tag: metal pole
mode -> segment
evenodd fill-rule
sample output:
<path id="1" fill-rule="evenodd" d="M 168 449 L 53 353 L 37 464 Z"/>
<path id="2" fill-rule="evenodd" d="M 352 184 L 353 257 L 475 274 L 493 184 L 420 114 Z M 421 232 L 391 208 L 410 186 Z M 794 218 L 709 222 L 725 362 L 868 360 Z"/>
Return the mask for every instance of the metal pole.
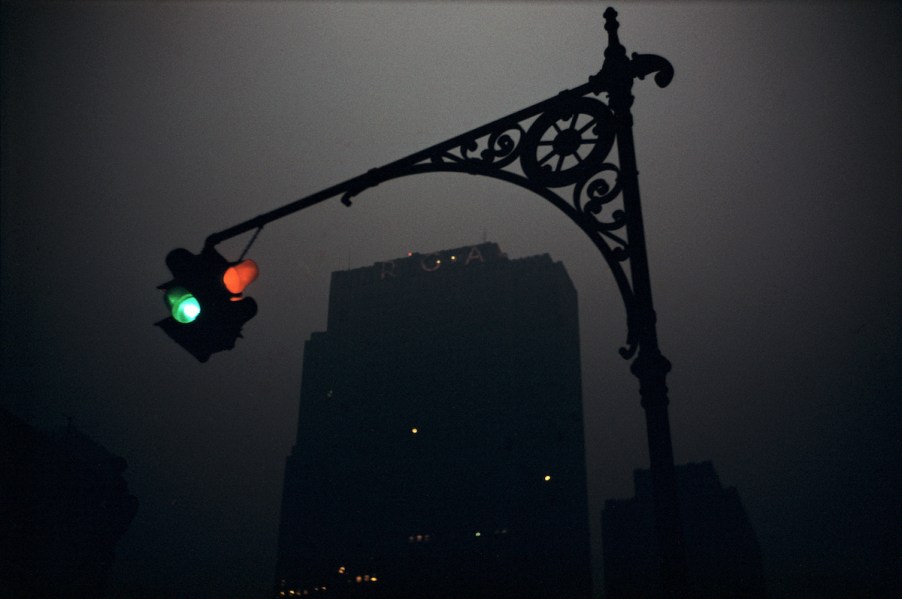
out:
<path id="1" fill-rule="evenodd" d="M 609 35 L 609 44 L 605 52 L 604 73 L 608 78 L 609 104 L 614 113 L 626 224 L 629 243 L 629 259 L 635 311 L 633 324 L 636 328 L 639 350 L 630 370 L 639 380 L 641 401 L 646 417 L 656 528 L 661 556 L 664 593 L 669 597 L 685 597 L 687 592 L 686 559 L 680 520 L 675 469 L 669 423 L 666 378 L 672 364 L 659 352 L 642 216 L 630 109 L 633 102 L 631 90 L 636 72 L 618 38 L 616 12 L 609 7 L 604 14 L 606 20 L 605 27 Z"/>

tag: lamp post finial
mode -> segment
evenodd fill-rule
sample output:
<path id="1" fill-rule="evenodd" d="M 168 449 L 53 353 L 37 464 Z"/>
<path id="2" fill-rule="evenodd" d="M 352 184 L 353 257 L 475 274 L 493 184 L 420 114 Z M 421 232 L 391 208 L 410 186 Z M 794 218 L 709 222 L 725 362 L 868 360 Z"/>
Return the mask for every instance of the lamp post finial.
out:
<path id="1" fill-rule="evenodd" d="M 619 24 L 617 20 L 617 12 L 614 8 L 609 6 L 603 14 L 605 22 L 604 28 L 608 33 L 609 38 L 608 47 L 605 52 L 606 57 L 614 55 L 625 56 L 625 49 L 620 43 L 618 34 Z"/>

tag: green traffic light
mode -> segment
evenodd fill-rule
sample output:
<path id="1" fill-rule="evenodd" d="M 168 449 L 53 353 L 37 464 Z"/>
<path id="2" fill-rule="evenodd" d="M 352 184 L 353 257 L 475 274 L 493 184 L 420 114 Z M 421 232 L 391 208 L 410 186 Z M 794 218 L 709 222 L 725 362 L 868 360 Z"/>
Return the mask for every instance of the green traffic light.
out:
<path id="1" fill-rule="evenodd" d="M 188 291 L 182 287 L 174 287 L 167 290 L 165 296 L 166 300 L 170 307 L 172 316 L 177 322 L 185 324 L 193 322 L 199 315 L 201 311 L 200 302 Z"/>

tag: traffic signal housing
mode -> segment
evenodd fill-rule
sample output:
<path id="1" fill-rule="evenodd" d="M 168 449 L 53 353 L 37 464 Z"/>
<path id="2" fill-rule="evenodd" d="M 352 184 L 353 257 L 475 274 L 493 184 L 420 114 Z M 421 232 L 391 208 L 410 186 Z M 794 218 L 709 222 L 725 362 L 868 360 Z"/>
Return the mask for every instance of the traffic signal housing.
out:
<path id="1" fill-rule="evenodd" d="M 256 314 L 257 306 L 253 298 L 243 296 L 244 289 L 257 278 L 258 268 L 252 259 L 231 263 L 213 249 L 205 248 L 198 256 L 180 247 L 170 252 L 166 258 L 166 263 L 173 276 L 172 280 L 158 287 L 164 291 L 164 301 L 170 313 L 168 317 L 156 323 L 166 334 L 190 353 L 200 362 L 206 362 L 212 354 L 233 349 L 244 324 Z"/>

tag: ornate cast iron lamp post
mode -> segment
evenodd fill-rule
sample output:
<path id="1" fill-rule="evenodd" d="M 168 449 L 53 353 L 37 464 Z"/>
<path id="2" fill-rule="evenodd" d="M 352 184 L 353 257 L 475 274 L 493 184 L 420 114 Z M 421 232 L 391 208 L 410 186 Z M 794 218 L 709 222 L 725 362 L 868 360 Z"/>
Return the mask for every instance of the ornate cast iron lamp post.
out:
<path id="1" fill-rule="evenodd" d="M 628 331 L 626 345 L 619 350 L 624 359 L 632 360 L 631 371 L 639 380 L 641 400 L 646 416 L 655 513 L 666 596 L 685 596 L 686 568 L 678 508 L 675 473 L 669 422 L 666 376 L 672 366 L 659 350 L 649 276 L 632 131 L 633 81 L 653 74 L 657 86 L 666 87 L 673 77 L 673 67 L 661 56 L 633 53 L 630 58 L 619 40 L 616 10 L 609 8 L 604 13 L 608 42 L 601 70 L 582 85 L 473 130 L 209 236 L 204 249 L 211 249 L 221 242 L 254 229 L 258 232 L 268 223 L 337 196 L 349 207 L 354 196 L 387 180 L 428 172 L 454 172 L 487 176 L 513 183 L 540 195 L 561 210 L 590 237 L 610 268 L 626 307 Z M 615 142 L 618 150 L 616 163 L 607 161 Z M 607 104 L 597 97 L 606 93 Z M 623 268 L 628 263 L 629 277 Z"/>

